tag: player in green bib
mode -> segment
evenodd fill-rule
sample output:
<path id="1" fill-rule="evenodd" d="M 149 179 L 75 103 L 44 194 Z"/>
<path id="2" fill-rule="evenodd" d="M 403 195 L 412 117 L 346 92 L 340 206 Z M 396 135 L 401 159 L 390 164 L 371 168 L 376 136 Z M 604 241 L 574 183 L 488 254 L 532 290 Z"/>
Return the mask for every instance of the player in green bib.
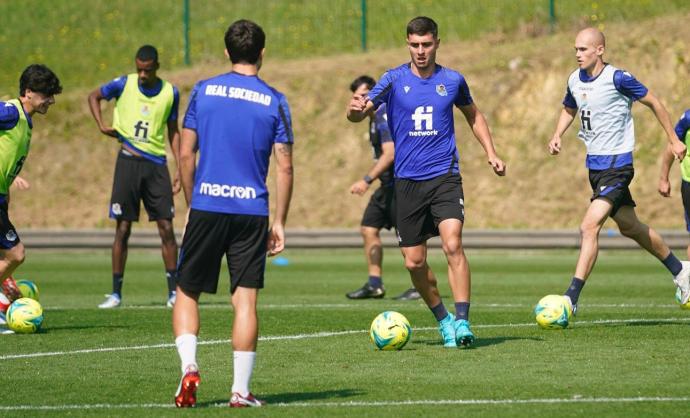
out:
<path id="1" fill-rule="evenodd" d="M 176 299 L 175 282 L 178 249 L 173 229 L 172 219 L 174 215 L 173 195 L 180 190 L 178 170 L 175 170 L 174 182 L 171 183 L 166 162 L 165 129 L 177 167 L 179 148 L 179 132 L 177 120 L 179 101 L 179 92 L 173 85 L 157 76 L 159 66 L 157 50 L 153 46 L 145 45 L 140 48 L 134 58 L 137 72 L 117 78 L 93 91 L 88 98 L 90 110 L 102 134 L 118 139 L 121 148 L 117 158 L 110 204 L 110 217 L 116 220 L 116 231 L 112 251 L 112 291 L 98 307 L 103 308 L 116 308 L 121 304 L 123 279 L 132 222 L 138 221 L 142 201 L 151 221 L 156 221 L 162 244 L 162 255 L 165 267 L 168 287 L 168 306 L 172 307 Z M 116 99 L 112 126 L 108 126 L 102 119 L 100 102 L 104 100 Z"/>
<path id="2" fill-rule="evenodd" d="M 681 180 L 681 196 L 685 214 L 686 229 L 690 234 L 690 158 L 685 158 L 680 162 Z M 671 188 L 669 178 L 669 172 L 675 158 L 670 148 L 667 147 L 662 156 L 662 163 L 659 184 L 659 192 L 663 197 L 671 197 Z M 674 130 L 680 140 L 687 145 L 687 133 L 690 128 L 690 109 L 687 109 L 683 114 L 677 123 Z M 690 260 L 690 244 L 687 248 L 688 257 Z"/>
<path id="3" fill-rule="evenodd" d="M 0 101 L 0 280 L 2 284 L 2 290 L 11 301 L 21 296 L 10 274 L 25 260 L 25 249 L 9 217 L 8 211 L 10 199 L 10 187 L 16 179 L 26 160 L 29 151 L 33 127 L 32 116 L 37 113 L 46 114 L 50 106 L 55 103 L 55 95 L 61 93 L 62 87 L 58 78 L 48 67 L 38 64 L 34 64 L 27 67 L 20 76 L 19 87 L 19 98 L 9 100 L 5 102 Z"/>

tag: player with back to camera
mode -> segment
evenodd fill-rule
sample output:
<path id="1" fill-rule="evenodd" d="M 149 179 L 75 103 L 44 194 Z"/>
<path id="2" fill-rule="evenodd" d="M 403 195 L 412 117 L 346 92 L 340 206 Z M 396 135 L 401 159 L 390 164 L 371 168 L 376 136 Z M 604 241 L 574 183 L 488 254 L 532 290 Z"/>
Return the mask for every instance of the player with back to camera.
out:
<path id="1" fill-rule="evenodd" d="M 373 181 L 378 178 L 381 184 L 371 197 L 362 217 L 360 230 L 364 243 L 365 256 L 367 263 L 369 277 L 367 282 L 361 288 L 346 294 L 349 299 L 383 298 L 385 294 L 382 273 L 383 250 L 380 234 L 381 229 L 395 227 L 395 196 L 393 184 L 394 180 L 394 145 L 387 122 L 386 107 L 383 103 L 373 112 L 369 116 L 369 141 L 372 147 L 375 162 L 364 177 L 351 185 L 350 193 L 361 196 L 366 192 Z M 374 79 L 366 75 L 362 75 L 354 80 L 349 87 L 355 96 L 363 96 L 369 93 L 376 83 Z M 400 300 L 415 300 L 422 297 L 413 286 L 393 299 Z"/>
<path id="2" fill-rule="evenodd" d="M 114 79 L 89 94 L 88 101 L 91 112 L 102 134 L 118 139 L 121 144 L 115 168 L 109 215 L 116 220 L 116 230 L 112 250 L 112 292 L 106 296 L 106 300 L 97 306 L 107 309 L 121 306 L 122 290 L 132 224 L 139 219 L 140 203 L 142 199 L 150 221 L 156 222 L 161 241 L 161 249 L 168 289 L 167 306 L 171 308 L 175 301 L 175 280 L 178 249 L 172 223 L 174 212 L 173 195 L 180 190 L 178 169 L 172 185 L 166 162 L 165 133 L 166 129 L 176 163 L 178 165 L 179 143 L 178 112 L 179 93 L 176 87 L 157 76 L 159 66 L 157 49 L 150 45 L 143 45 L 135 54 L 135 64 L 137 72 Z M 100 101 L 116 99 L 112 128 L 102 121 Z"/>
<path id="3" fill-rule="evenodd" d="M 29 151 L 33 127 L 33 117 L 36 113 L 46 114 L 50 106 L 55 103 L 55 96 L 63 91 L 58 78 L 47 66 L 39 64 L 31 64 L 22 72 L 19 82 L 19 97 L 0 103 L 0 280 L 2 284 L 2 291 L 10 302 L 21 297 L 21 293 L 11 275 L 25 260 L 25 249 L 14 226 L 9 219 L 10 187 L 14 182 L 19 189 L 28 187 L 28 182 L 18 176 L 25 163 Z"/>
<path id="4" fill-rule="evenodd" d="M 462 230 L 464 223 L 464 202 L 459 165 L 459 157 L 455 143 L 453 106 L 460 109 L 487 156 L 488 163 L 498 176 L 505 175 L 505 164 L 496 154 L 486 120 L 472 99 L 468 85 L 462 74 L 436 63 L 436 53 L 440 44 L 437 25 L 431 18 L 419 16 L 413 19 L 407 25 L 407 45 L 412 61 L 385 72 L 375 87 L 365 96 L 354 96 L 350 103 L 347 116 L 350 121 L 359 122 L 372 112 L 382 103 L 386 103 L 389 127 L 391 127 L 395 146 L 395 186 L 398 240 L 414 285 L 436 318 L 445 347 L 470 346 L 475 338 L 469 324 L 470 290 L 470 269 L 462 244 Z M 440 235 L 448 266 L 448 278 L 456 310 L 455 317 L 448 313 L 443 303 L 435 280 L 427 263 L 427 239 Z"/>
<path id="5" fill-rule="evenodd" d="M 251 393 L 249 387 L 255 361 L 258 335 L 257 301 L 259 290 L 264 287 L 266 255 L 280 254 L 285 244 L 284 230 L 293 186 L 292 146 L 293 142 L 290 112 L 285 96 L 257 76 L 264 58 L 265 35 L 261 27 L 249 20 L 239 20 L 230 25 L 225 35 L 226 54 L 232 63 L 232 71 L 197 83 L 194 88 L 184 120 L 181 144 L 181 177 L 185 198 L 190 208 L 180 254 L 177 300 L 173 309 L 173 331 L 181 362 L 182 376 L 175 398 L 177 407 L 194 407 L 200 378 L 196 357 L 197 341 L 200 326 L 198 302 L 201 292 L 216 293 L 221 260 L 225 254 L 231 279 L 230 292 L 234 315 L 232 327 L 233 371 L 234 375 L 229 406 L 234 407 L 256 407 L 265 404 Z M 266 179 L 272 152 L 276 160 L 276 208 L 272 224 L 269 228 L 269 203 Z M 197 149 L 200 154 L 197 167 L 195 162 Z"/>
<path id="6" fill-rule="evenodd" d="M 602 32 L 593 28 L 586 28 L 578 33 L 575 42 L 575 54 L 579 68 L 572 72 L 569 78 L 562 110 L 554 133 L 548 145 L 550 154 L 557 155 L 561 150 L 561 138 L 578 113 L 581 122 L 578 137 L 585 143 L 587 150 L 586 164 L 593 193 L 590 204 L 580 225 L 581 241 L 580 252 L 571 283 L 565 294 L 575 314 L 580 293 L 594 266 L 598 253 L 598 235 L 605 221 L 610 217 L 615 221 L 622 235 L 635 240 L 640 246 L 660 260 L 672 275 L 674 282 L 681 291 L 683 304 L 690 298 L 690 262 L 679 261 L 656 231 L 643 223 L 637 217 L 629 187 L 633 177 L 634 126 L 631 110 L 632 105 L 636 100 L 651 109 L 665 132 L 672 155 L 682 161 L 686 153 L 686 147 L 676 136 L 667 111 L 657 97 L 629 73 L 605 62 L 603 58 L 605 50 L 605 38 Z"/>

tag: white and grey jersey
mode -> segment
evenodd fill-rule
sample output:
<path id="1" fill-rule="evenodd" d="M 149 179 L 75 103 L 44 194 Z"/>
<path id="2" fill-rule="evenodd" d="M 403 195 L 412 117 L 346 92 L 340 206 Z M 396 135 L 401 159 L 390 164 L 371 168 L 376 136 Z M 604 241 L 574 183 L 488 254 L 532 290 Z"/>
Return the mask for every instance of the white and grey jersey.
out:
<path id="1" fill-rule="evenodd" d="M 630 74 L 607 64 L 599 75 L 590 79 L 584 71 L 578 69 L 571 74 L 568 80 L 568 90 L 563 102 L 565 106 L 577 109 L 580 121 L 579 137 L 586 145 L 588 157 L 587 166 L 593 169 L 601 169 L 632 164 L 632 153 L 635 142 L 634 125 L 631 110 L 634 101 L 645 96 L 648 90 Z"/>

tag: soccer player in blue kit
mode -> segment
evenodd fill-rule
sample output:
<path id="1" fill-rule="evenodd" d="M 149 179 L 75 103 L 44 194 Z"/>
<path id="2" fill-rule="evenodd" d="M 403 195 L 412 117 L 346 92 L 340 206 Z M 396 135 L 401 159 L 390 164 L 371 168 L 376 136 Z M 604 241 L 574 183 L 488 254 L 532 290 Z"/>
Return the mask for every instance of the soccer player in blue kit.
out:
<path id="1" fill-rule="evenodd" d="M 283 251 L 285 242 L 284 231 L 293 186 L 292 148 L 293 138 L 289 108 L 285 96 L 257 77 L 264 57 L 265 35 L 261 27 L 252 21 L 240 20 L 230 25 L 225 35 L 226 54 L 232 63 L 232 71 L 197 83 L 193 90 L 184 120 L 180 153 L 182 187 L 190 209 L 179 257 L 177 299 L 173 309 L 173 330 L 182 368 L 182 378 L 175 397 L 177 407 L 194 407 L 200 378 L 196 357 L 197 338 L 200 327 L 198 301 L 201 292 L 216 293 L 221 260 L 225 254 L 231 279 L 230 290 L 234 314 L 232 333 L 234 375 L 230 407 L 256 407 L 264 403 L 253 396 L 249 388 L 255 360 L 258 335 L 257 299 L 259 289 L 263 288 L 266 254 L 274 255 Z M 269 228 L 268 192 L 266 180 L 272 151 L 276 160 L 276 208 L 272 224 Z M 201 155 L 196 165 L 196 151 Z"/>
<path id="2" fill-rule="evenodd" d="M 395 189 L 397 204 L 397 222 L 398 238 L 412 282 L 439 323 L 439 330 L 445 347 L 469 346 L 475 340 L 469 322 L 470 292 L 470 269 L 462 245 L 462 230 L 464 223 L 464 200 L 454 130 L 453 105 L 460 109 L 487 155 L 488 163 L 497 175 L 505 175 L 505 164 L 496 154 L 486 120 L 475 104 L 463 75 L 436 63 L 436 53 L 440 43 L 437 24 L 429 17 L 416 17 L 407 24 L 407 44 L 412 61 L 386 72 L 366 97 L 354 96 L 349 105 L 347 117 L 350 121 L 359 122 L 383 102 L 387 105 L 388 123 L 391 129 L 395 145 Z M 435 280 L 427 263 L 427 239 L 440 235 L 448 266 L 448 278 L 456 309 L 455 317 L 448 313 L 443 303 Z"/>
<path id="3" fill-rule="evenodd" d="M 686 153 L 686 147 L 676 136 L 667 111 L 657 97 L 629 73 L 604 62 L 605 37 L 598 29 L 588 28 L 579 32 L 575 41 L 575 53 L 579 67 L 569 75 L 567 90 L 556 129 L 548 145 L 549 151 L 553 156 L 561 152 L 561 138 L 578 113 L 581 122 L 578 137 L 585 143 L 587 150 L 586 164 L 593 193 L 590 204 L 580 225 L 581 239 L 580 253 L 571 283 L 565 294 L 575 314 L 580 293 L 594 266 L 598 253 L 598 235 L 605 221 L 611 216 L 620 230 L 621 234 L 634 240 L 643 248 L 660 260 L 673 276 L 674 283 L 681 290 L 682 304 L 690 299 L 690 262 L 682 262 L 678 260 L 657 232 L 639 220 L 634 209 L 635 205 L 628 187 L 633 177 L 634 128 L 631 110 L 633 102 L 638 101 L 652 110 L 665 132 L 671 152 L 677 159 L 682 160 Z"/>

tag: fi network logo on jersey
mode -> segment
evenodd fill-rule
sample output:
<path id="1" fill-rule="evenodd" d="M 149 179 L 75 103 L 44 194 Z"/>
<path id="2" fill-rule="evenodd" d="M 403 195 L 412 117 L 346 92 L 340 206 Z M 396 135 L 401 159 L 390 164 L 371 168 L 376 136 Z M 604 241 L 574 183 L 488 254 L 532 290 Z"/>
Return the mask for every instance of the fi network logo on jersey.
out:
<path id="1" fill-rule="evenodd" d="M 409 131 L 409 136 L 427 136 L 438 135 L 438 131 L 433 128 L 433 106 L 418 106 L 415 110 L 411 117 L 414 122 L 414 131 Z"/>

